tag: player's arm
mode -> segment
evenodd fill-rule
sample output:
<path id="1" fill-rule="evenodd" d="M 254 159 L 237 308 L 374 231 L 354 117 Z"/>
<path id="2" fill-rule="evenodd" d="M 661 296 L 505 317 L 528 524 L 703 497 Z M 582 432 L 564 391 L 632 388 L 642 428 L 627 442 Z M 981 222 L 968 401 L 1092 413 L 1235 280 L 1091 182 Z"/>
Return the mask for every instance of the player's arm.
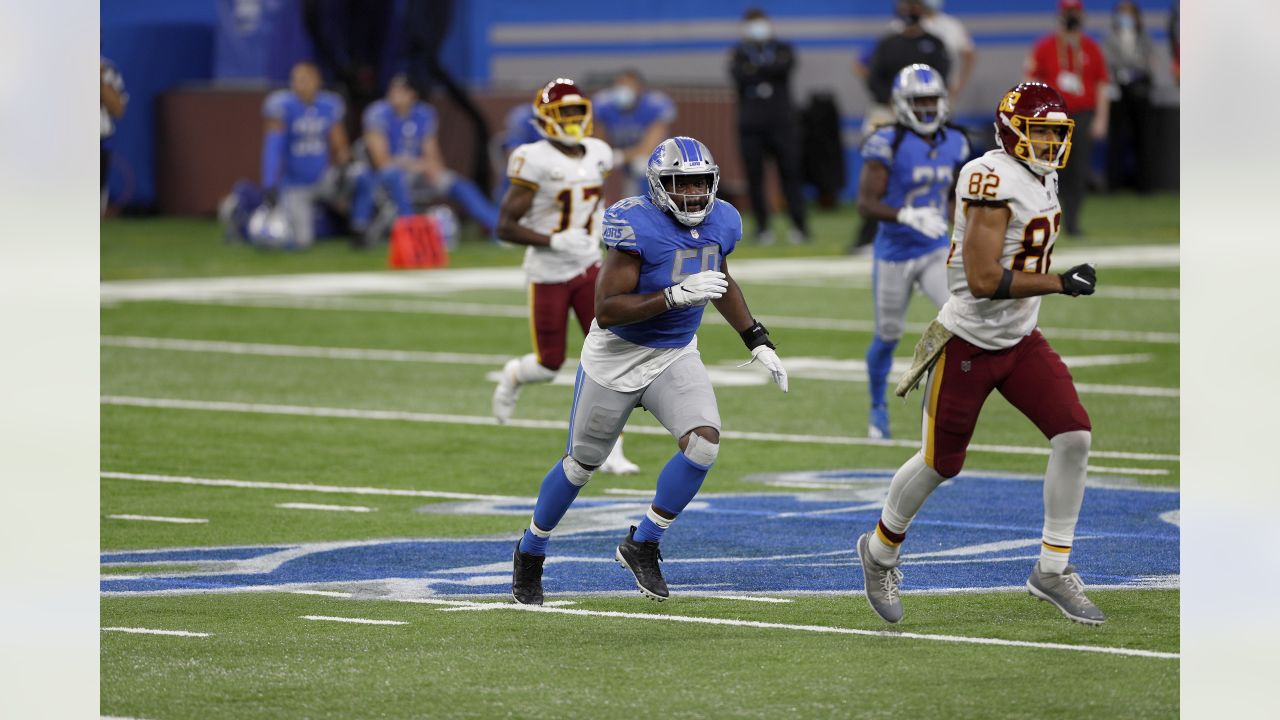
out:
<path id="1" fill-rule="evenodd" d="M 1000 264 L 1006 230 L 1012 216 L 1010 209 L 1003 203 L 980 203 L 970 202 L 965 210 L 967 223 L 963 246 L 963 263 L 969 289 L 973 297 L 995 299 L 1023 298 L 1060 293 L 1073 294 L 1092 294 L 1094 281 L 1092 265 L 1078 266 L 1061 275 L 1045 274 L 1007 269 Z M 1074 273 L 1078 276 L 1073 280 L 1069 277 Z"/>
<path id="2" fill-rule="evenodd" d="M 502 240 L 516 244 L 538 246 L 550 246 L 550 237 L 520 224 L 519 220 L 531 209 L 537 190 L 524 184 L 513 181 L 504 196 L 499 209 L 499 218 L 496 230 L 498 237 Z"/>
<path id="3" fill-rule="evenodd" d="M 864 218 L 885 221 L 896 221 L 899 210 L 886 204 L 882 201 L 887 192 L 889 169 L 881 160 L 868 159 L 862 166 L 858 187 L 857 210 Z"/>
<path id="4" fill-rule="evenodd" d="M 734 330 L 738 332 L 753 357 L 752 361 L 759 361 L 771 374 L 773 379 L 784 393 L 788 391 L 788 377 L 775 351 L 776 347 L 769 337 L 767 328 L 752 316 L 740 287 L 728 271 L 727 260 L 721 259 L 721 270 L 724 274 L 727 287 L 723 295 L 711 301 L 717 310 Z"/>
<path id="5" fill-rule="evenodd" d="M 603 328 L 642 321 L 670 310 L 664 290 L 642 294 L 635 292 L 640 277 L 642 262 L 641 256 L 609 247 L 597 279 L 595 299 L 596 322 Z"/>
<path id="6" fill-rule="evenodd" d="M 384 133 L 378 130 L 369 129 L 364 132 L 365 145 L 370 161 L 374 168 L 380 170 L 388 167 L 392 162 L 389 143 Z"/>
<path id="7" fill-rule="evenodd" d="M 641 140 L 631 148 L 623 153 L 627 162 L 632 161 L 639 157 L 647 158 L 650 152 L 663 140 L 670 136 L 671 121 L 659 119 L 648 126 Z"/>
<path id="8" fill-rule="evenodd" d="M 342 166 L 347 164 L 351 160 L 350 143 L 345 129 L 341 121 L 335 121 L 331 127 L 328 136 L 331 160 L 335 165 Z"/>
<path id="9" fill-rule="evenodd" d="M 283 112 L 278 106 L 269 100 L 264 121 L 264 130 L 261 163 L 261 181 L 268 203 L 274 203 L 276 198 L 283 170 L 285 156 L 288 151 Z"/>
<path id="10" fill-rule="evenodd" d="M 106 65 L 100 62 L 100 101 L 112 119 L 117 120 L 123 116 L 127 103 L 127 98 L 112 82 Z M 114 71 L 110 74 L 114 75 Z"/>
<path id="11" fill-rule="evenodd" d="M 446 169 L 436 135 L 432 133 L 424 138 L 421 149 L 421 167 L 429 182 L 436 185 L 443 179 Z"/>

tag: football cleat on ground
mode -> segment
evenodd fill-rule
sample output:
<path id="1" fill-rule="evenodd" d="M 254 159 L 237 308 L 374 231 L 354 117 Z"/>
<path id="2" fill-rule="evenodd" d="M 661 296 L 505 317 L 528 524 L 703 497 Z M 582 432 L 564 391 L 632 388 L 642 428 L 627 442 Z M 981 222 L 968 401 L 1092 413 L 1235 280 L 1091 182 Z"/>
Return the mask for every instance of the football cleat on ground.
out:
<path id="1" fill-rule="evenodd" d="M 891 439 L 887 406 L 873 406 L 870 411 L 869 416 L 868 437 L 872 439 Z"/>
<path id="2" fill-rule="evenodd" d="M 615 444 L 614 448 L 604 462 L 599 466 L 598 470 L 603 473 L 617 475 L 629 475 L 639 473 L 640 467 L 636 464 L 625 457 L 619 449 L 618 445 Z"/>
<path id="3" fill-rule="evenodd" d="M 903 576 L 898 567 L 887 567 L 879 565 L 871 555 L 869 547 L 871 532 L 861 535 L 856 545 L 857 555 L 864 575 L 864 591 L 871 607 L 881 618 L 890 623 L 897 623 L 902 619 L 903 612 L 898 588 Z"/>
<path id="4" fill-rule="evenodd" d="M 506 363 L 501 372 L 501 377 L 494 391 L 492 399 L 492 413 L 500 423 L 504 423 L 512 417 L 520 392 L 520 388 L 516 381 L 516 374 L 520 362 L 518 358 L 513 358 Z"/>
<path id="5" fill-rule="evenodd" d="M 1091 625 L 1102 625 L 1105 621 L 1105 616 L 1084 593 L 1084 585 L 1074 566 L 1070 564 L 1061 575 L 1042 572 L 1037 561 L 1026 583 L 1029 593 L 1036 598 L 1049 602 L 1059 609 L 1064 616 L 1076 622 Z"/>
<path id="6" fill-rule="evenodd" d="M 635 577 L 637 585 L 641 593 L 654 600 L 661 602 L 670 596 L 669 590 L 659 567 L 659 561 L 662 560 L 658 542 L 639 542 L 634 540 L 635 526 L 631 526 L 628 536 L 617 548 L 615 558 L 621 566 L 631 571 Z"/>
<path id="7" fill-rule="evenodd" d="M 542 605 L 544 598 L 542 583 L 543 566 L 546 556 L 537 556 L 520 552 L 520 544 L 518 540 L 514 551 L 513 564 L 512 595 L 516 603 L 524 605 Z"/>

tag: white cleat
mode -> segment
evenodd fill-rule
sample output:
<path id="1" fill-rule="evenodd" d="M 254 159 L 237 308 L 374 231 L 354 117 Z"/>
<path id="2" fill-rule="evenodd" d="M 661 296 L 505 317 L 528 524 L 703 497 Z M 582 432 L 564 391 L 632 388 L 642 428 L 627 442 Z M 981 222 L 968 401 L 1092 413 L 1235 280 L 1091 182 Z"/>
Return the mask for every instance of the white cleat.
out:
<path id="1" fill-rule="evenodd" d="M 520 385 L 517 380 L 516 375 L 520 361 L 517 357 L 506 362 L 501 372 L 501 377 L 495 389 L 492 399 L 492 413 L 499 423 L 505 423 L 512 417 L 520 392 Z"/>
<path id="2" fill-rule="evenodd" d="M 615 475 L 629 475 L 639 473 L 640 467 L 626 458 L 622 452 L 622 444 L 620 440 L 615 445 L 610 454 L 597 470 L 602 472 Z"/>

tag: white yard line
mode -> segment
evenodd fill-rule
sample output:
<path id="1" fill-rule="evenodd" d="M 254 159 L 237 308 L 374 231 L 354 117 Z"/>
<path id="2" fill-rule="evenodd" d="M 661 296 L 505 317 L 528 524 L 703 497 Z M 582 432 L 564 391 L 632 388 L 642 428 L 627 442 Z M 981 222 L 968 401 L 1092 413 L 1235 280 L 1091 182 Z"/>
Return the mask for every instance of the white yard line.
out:
<path id="1" fill-rule="evenodd" d="M 1095 466 L 1090 464 L 1086 471 L 1093 473 L 1106 474 L 1129 475 L 1164 476 L 1171 474 L 1168 469 L 1153 468 L 1119 467 Z"/>
<path id="2" fill-rule="evenodd" d="M 129 514 L 113 514 L 106 517 L 113 519 L 131 521 L 157 522 L 161 523 L 180 524 L 206 524 L 210 520 L 203 518 L 192 518 L 153 516 Z"/>
<path id="3" fill-rule="evenodd" d="M 319 485 L 300 483 L 284 483 L 191 477 L 121 472 L 101 472 L 100 477 L 104 478 L 175 484 L 222 487 L 345 494 L 417 497 L 463 500 L 522 501 L 528 500 L 520 497 L 436 491 L 389 488 Z"/>
<path id="4" fill-rule="evenodd" d="M 653 613 L 636 613 L 613 611 L 598 611 L 575 608 L 518 605 L 514 603 L 479 603 L 464 601 L 446 601 L 422 598 L 387 598 L 388 601 L 433 604 L 479 605 L 485 608 L 502 609 L 526 612 L 558 614 L 588 617 L 643 620 L 662 622 L 784 630 L 824 634 L 849 635 L 937 642 L 1092 653 L 1136 657 L 1180 660 L 1180 654 L 1145 650 L 1102 646 L 1023 641 L 984 637 L 915 633 L 815 625 L 792 624 Z"/>
<path id="5" fill-rule="evenodd" d="M 343 598 L 350 598 L 352 593 L 344 592 L 318 590 L 300 589 L 288 591 L 291 594 L 309 595 L 326 597 Z"/>
<path id="6" fill-rule="evenodd" d="M 120 632 L 135 634 L 161 635 L 166 636 L 189 637 L 210 637 L 210 633 L 186 631 L 128 627 L 102 627 L 101 631 Z"/>
<path id="7" fill-rule="evenodd" d="M 129 336 L 104 336 L 99 340 L 102 346 L 135 349 L 275 357 L 472 365 L 499 367 L 510 357 L 499 355 L 405 351 L 353 348 L 287 345 Z M 854 359 L 794 357 L 787 360 L 793 378 L 847 382 L 867 382 L 865 361 Z M 1177 398 L 1181 394 L 1178 388 L 1169 388 L 1077 383 L 1077 389 L 1080 393 Z M 1123 354 L 1117 355 L 1067 356 L 1062 359 L 1070 368 L 1150 362 L 1154 357 L 1149 354 Z M 736 372 L 735 363 L 727 367 L 713 366 L 708 368 L 715 385 L 732 386 L 744 384 L 741 376 L 767 384 L 767 376 Z M 569 358 L 558 379 L 571 386 L 577 358 Z M 895 361 L 893 372 L 903 373 L 911 363 L 904 358 Z"/>
<path id="8" fill-rule="evenodd" d="M 494 417 L 396 411 L 193 400 L 128 396 L 101 396 L 100 403 L 106 405 L 205 411 L 410 422 L 480 426 L 499 426 Z M 919 448 L 919 439 L 873 440 L 869 438 L 725 430 L 720 433 L 724 438 L 770 442 L 854 446 L 906 447 Z M 968 451 L 1005 454 L 1047 456 L 1050 448 L 1005 445 L 971 444 Z M 1112 451 L 1091 451 L 1092 458 L 1180 462 L 1179 455 Z M 567 430 L 569 424 L 565 421 L 512 419 L 504 426 L 513 428 Z M 670 436 L 664 427 L 643 426 L 628 426 L 626 432 L 641 435 Z"/>
<path id="9" fill-rule="evenodd" d="M 304 615 L 299 617 L 302 619 L 316 621 L 325 621 L 355 624 L 378 625 L 407 625 L 408 623 L 404 621 L 386 620 L 348 617 L 327 616 L 319 615 Z"/>
<path id="10" fill-rule="evenodd" d="M 365 506 L 334 505 L 306 503 L 278 503 L 273 506 L 282 509 L 291 509 L 342 512 L 350 512 L 365 513 L 374 512 L 376 509 Z"/>
<path id="11" fill-rule="evenodd" d="M 194 304 L 213 304 L 242 307 L 264 307 L 273 308 L 423 314 L 457 315 L 527 319 L 529 309 L 523 305 L 414 300 L 391 300 L 335 297 L 305 298 L 283 297 L 219 300 L 182 300 Z M 1098 329 L 1041 327 L 1048 339 L 1070 339 L 1161 344 L 1179 344 L 1179 333 Z M 874 332 L 874 320 L 782 316 L 759 313 L 760 320 L 772 328 L 852 332 Z M 927 325 L 923 323 L 906 323 L 907 333 L 921 334 Z M 704 316 L 705 323 L 723 325 L 727 322 L 716 313 Z"/>
<path id="12" fill-rule="evenodd" d="M 438 612 L 465 612 L 486 611 L 504 609 L 509 609 L 510 602 L 495 602 L 491 603 L 441 608 Z M 543 607 L 558 607 L 569 606 L 577 604 L 575 601 L 561 600 L 557 601 L 550 601 L 544 602 Z"/>

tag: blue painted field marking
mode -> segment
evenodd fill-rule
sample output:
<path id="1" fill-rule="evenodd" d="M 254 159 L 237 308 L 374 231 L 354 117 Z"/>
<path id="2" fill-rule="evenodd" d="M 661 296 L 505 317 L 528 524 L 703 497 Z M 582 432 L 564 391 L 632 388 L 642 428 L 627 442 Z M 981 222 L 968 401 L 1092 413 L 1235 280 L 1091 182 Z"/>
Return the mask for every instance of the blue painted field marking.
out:
<path id="1" fill-rule="evenodd" d="M 853 543 L 858 534 L 875 523 L 879 509 L 824 515 L 798 514 L 850 506 L 850 495 L 834 491 L 700 496 L 668 534 L 663 546 L 669 583 L 717 588 L 726 592 L 851 592 L 861 587 L 860 575 L 853 570 Z M 327 583 L 354 583 L 394 579 L 419 581 L 423 594 L 451 595 L 506 594 L 510 546 L 533 502 L 487 501 L 430 505 L 430 511 L 512 516 L 511 537 L 459 539 L 435 538 L 266 547 L 158 550 L 135 553 L 104 553 L 102 563 L 223 561 L 226 572 L 101 580 L 102 592 L 190 592 Z M 964 476 L 939 488 L 915 524 L 905 547 L 904 590 L 980 589 L 1021 586 L 1029 569 L 1041 517 L 1042 483 L 997 477 Z M 1180 494 L 1139 489 L 1089 487 L 1072 557 L 1087 583 L 1142 586 L 1179 576 L 1179 527 L 1159 518 L 1179 507 Z M 546 591 L 561 594 L 635 591 L 629 575 L 612 565 L 613 549 L 624 534 L 627 517 L 638 516 L 645 499 L 595 496 L 580 499 L 569 515 L 603 522 L 552 537 L 546 573 Z M 871 475 L 858 492 L 884 494 L 884 480 Z M 995 544 L 1004 549 L 937 556 L 938 552 Z M 912 563 L 912 554 L 931 554 Z"/>

